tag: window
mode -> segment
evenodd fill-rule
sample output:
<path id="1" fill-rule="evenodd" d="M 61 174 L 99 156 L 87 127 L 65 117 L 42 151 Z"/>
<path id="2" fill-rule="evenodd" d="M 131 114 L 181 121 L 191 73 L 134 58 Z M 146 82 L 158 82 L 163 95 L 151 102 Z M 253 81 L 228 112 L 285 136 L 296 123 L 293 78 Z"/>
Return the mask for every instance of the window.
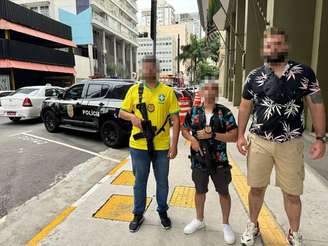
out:
<path id="1" fill-rule="evenodd" d="M 88 92 L 87 93 L 86 98 L 92 99 L 96 98 L 100 98 L 104 97 L 107 93 L 109 89 L 109 86 L 106 84 L 90 84 L 88 88 Z"/>
<path id="2" fill-rule="evenodd" d="M 109 90 L 109 85 L 107 84 L 103 84 L 105 85 L 102 85 L 101 97 L 105 97 L 107 93 Z"/>
<path id="3" fill-rule="evenodd" d="M 86 98 L 97 98 L 101 97 L 101 92 L 102 86 L 98 84 L 90 84 L 88 88 L 88 89 L 87 93 Z"/>
<path id="4" fill-rule="evenodd" d="M 39 88 L 23 88 L 19 89 L 11 95 L 20 95 L 18 94 L 25 95 L 33 96 L 35 95 L 39 92 Z"/>
<path id="5" fill-rule="evenodd" d="M 78 84 L 80 85 L 76 85 L 70 88 L 65 94 L 65 95 L 64 99 L 67 100 L 76 100 L 81 98 L 84 86 L 84 84 Z"/>
<path id="6" fill-rule="evenodd" d="M 45 15 L 43 16 L 48 16 L 49 18 L 49 6 L 40 6 L 40 14 Z"/>
<path id="7" fill-rule="evenodd" d="M 123 100 L 124 99 L 126 94 L 129 89 L 133 84 L 115 84 L 110 86 L 109 91 L 106 97 L 107 98 Z"/>
<path id="8" fill-rule="evenodd" d="M 46 89 L 45 92 L 45 97 L 57 97 L 59 93 L 59 90 L 54 89 L 56 88 L 52 88 L 50 89 Z"/>

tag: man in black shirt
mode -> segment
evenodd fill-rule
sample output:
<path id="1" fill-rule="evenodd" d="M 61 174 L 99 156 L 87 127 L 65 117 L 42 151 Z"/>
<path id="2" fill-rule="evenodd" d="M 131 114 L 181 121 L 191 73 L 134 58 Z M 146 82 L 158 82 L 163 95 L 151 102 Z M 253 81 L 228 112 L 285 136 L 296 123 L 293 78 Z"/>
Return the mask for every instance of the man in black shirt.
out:
<path id="1" fill-rule="evenodd" d="M 249 195 L 250 221 L 240 240 L 243 245 L 253 245 L 255 239 L 259 234 L 258 216 L 262 206 L 266 188 L 269 183 L 272 169 L 275 165 L 276 177 L 276 185 L 282 189 L 285 208 L 290 225 L 290 229 L 287 238 L 290 244 L 299 246 L 303 245 L 302 237 L 299 232 L 301 212 L 301 205 L 300 196 L 303 192 L 304 168 L 302 134 L 304 130 L 304 99 L 309 107 L 316 135 L 316 141 L 310 146 L 310 158 L 317 159 L 324 157 L 326 145 L 325 130 L 325 111 L 320 92 L 319 83 L 312 69 L 307 66 L 291 60 L 287 60 L 288 50 L 285 33 L 277 28 L 268 28 L 264 34 L 264 40 L 263 55 L 265 59 L 265 64 L 251 72 L 245 81 L 238 119 L 238 136 L 237 147 L 242 154 L 247 156 L 248 165 L 247 175 L 248 183 L 251 187 Z M 249 142 L 244 137 L 246 126 L 252 110 L 252 123 L 250 129 Z"/>
<path id="2" fill-rule="evenodd" d="M 216 103 L 216 99 L 218 95 L 218 84 L 213 81 L 205 81 L 201 86 L 201 91 L 204 101 L 202 105 L 192 107 L 191 111 L 187 115 L 182 130 L 182 134 L 191 144 L 191 157 L 192 179 L 195 185 L 196 191 L 195 196 L 196 218 L 184 228 L 184 234 L 191 234 L 205 227 L 204 216 L 204 206 L 208 189 L 209 178 L 210 176 L 218 193 L 222 212 L 222 225 L 225 243 L 230 244 L 234 244 L 235 238 L 233 231 L 229 223 L 229 218 L 231 206 L 231 200 L 229 192 L 229 185 L 231 181 L 231 174 L 226 145 L 227 142 L 235 142 L 237 138 L 237 125 L 234 117 L 231 111 L 224 106 Z"/>

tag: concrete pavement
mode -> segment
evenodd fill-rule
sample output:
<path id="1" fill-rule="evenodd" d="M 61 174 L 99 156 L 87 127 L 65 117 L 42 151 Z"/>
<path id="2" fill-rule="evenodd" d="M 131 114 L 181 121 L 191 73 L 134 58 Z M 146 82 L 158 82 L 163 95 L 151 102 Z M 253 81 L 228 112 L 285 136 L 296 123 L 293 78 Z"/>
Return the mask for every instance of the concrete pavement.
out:
<path id="1" fill-rule="evenodd" d="M 183 227 L 194 218 L 195 212 L 192 199 L 194 190 L 191 178 L 190 162 L 187 157 L 189 150 L 188 144 L 181 138 L 179 145 L 179 155 L 171 164 L 170 176 L 169 213 L 173 223 L 172 229 L 168 231 L 162 229 L 156 211 L 155 184 L 152 172 L 149 179 L 148 190 L 148 195 L 150 203 L 145 215 L 146 220 L 139 232 L 133 234 L 128 231 L 128 222 L 131 217 L 133 176 L 131 174 L 131 163 L 129 159 L 122 162 L 102 179 L 81 198 L 62 209 L 63 213 L 57 212 L 57 216 L 53 221 L 49 220 L 49 225 L 41 228 L 27 245 L 89 246 L 116 245 L 200 245 L 224 245 L 221 223 L 221 213 L 217 195 L 210 181 L 206 204 L 205 219 L 207 225 L 206 229 L 189 236 L 183 234 Z M 328 213 L 327 209 L 328 199 L 328 188 L 326 183 L 306 165 L 305 191 L 303 197 L 303 212 L 301 229 L 307 246 L 319 246 L 328 245 Z M 261 212 L 260 223 L 263 238 L 257 240 L 256 245 L 287 245 L 284 236 L 288 229 L 288 223 L 284 212 L 281 193 L 279 189 L 273 186 L 269 186 L 266 195 L 265 201 L 266 205 Z M 228 148 L 230 160 L 233 167 L 233 182 L 230 187 L 230 191 L 232 199 L 232 208 L 230 222 L 238 238 L 244 230 L 248 220 L 247 207 L 247 195 L 248 189 L 245 177 L 246 162 L 245 158 L 239 154 L 234 144 L 229 144 Z M 236 110 L 229 102 L 222 100 L 220 101 L 231 109 L 236 117 Z M 271 180 L 274 185 L 274 173 Z M 6 244 L 10 245 L 21 245 L 19 244 Z"/>
<path id="2" fill-rule="evenodd" d="M 132 204 L 121 204 L 116 206 L 103 212 L 103 217 L 109 217 L 113 219 L 99 218 L 93 216 L 103 207 L 106 202 L 116 195 L 132 196 L 133 192 L 132 181 L 129 185 L 125 185 L 130 182 L 123 182 L 123 185 L 115 185 L 111 183 L 127 171 L 131 171 L 131 162 L 130 160 L 120 169 L 114 174 L 109 176 L 90 194 L 80 202 L 74 211 L 47 237 L 41 241 L 40 245 L 78 245 L 82 246 L 92 245 L 96 246 L 107 245 L 130 245 L 131 243 L 139 245 L 223 245 L 223 235 L 221 225 L 221 213 L 217 195 L 212 184 L 210 184 L 207 199 L 205 216 L 207 225 L 206 229 L 190 236 L 183 235 L 183 227 L 195 217 L 195 211 L 193 207 L 193 192 L 188 191 L 188 187 L 193 190 L 193 184 L 191 178 L 190 162 L 187 158 L 189 152 L 189 148 L 185 141 L 181 140 L 179 146 L 179 156 L 170 164 L 170 191 L 169 195 L 170 203 L 170 207 L 169 214 L 172 220 L 173 226 L 170 231 L 165 231 L 160 225 L 159 219 L 156 210 L 157 206 L 155 194 L 155 183 L 152 171 L 149 179 L 148 188 L 148 197 L 152 200 L 145 214 L 146 220 L 138 233 L 133 234 L 128 231 L 128 223 L 130 211 Z M 231 224 L 236 233 L 238 238 L 244 229 L 245 224 L 247 220 L 247 215 L 245 209 L 239 199 L 237 192 L 231 186 L 232 206 L 232 211 Z M 173 193 L 177 190 L 181 192 L 178 195 Z M 257 245 L 262 245 L 259 241 Z"/>

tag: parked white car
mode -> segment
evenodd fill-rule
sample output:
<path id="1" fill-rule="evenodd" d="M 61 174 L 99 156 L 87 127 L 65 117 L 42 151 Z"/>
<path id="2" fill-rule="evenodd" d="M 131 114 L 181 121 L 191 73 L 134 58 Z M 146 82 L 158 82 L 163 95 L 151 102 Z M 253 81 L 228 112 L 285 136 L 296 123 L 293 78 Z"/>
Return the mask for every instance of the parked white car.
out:
<path id="1" fill-rule="evenodd" d="M 0 117 L 8 117 L 11 121 L 17 122 L 22 119 L 27 119 L 36 118 L 40 117 L 42 102 L 47 98 L 58 97 L 58 95 L 64 92 L 64 88 L 47 85 L 45 86 L 33 86 L 23 87 L 14 92 L 14 93 L 0 99 Z"/>
<path id="2" fill-rule="evenodd" d="M 0 91 L 0 98 L 3 97 L 7 96 L 13 93 L 15 91 Z"/>

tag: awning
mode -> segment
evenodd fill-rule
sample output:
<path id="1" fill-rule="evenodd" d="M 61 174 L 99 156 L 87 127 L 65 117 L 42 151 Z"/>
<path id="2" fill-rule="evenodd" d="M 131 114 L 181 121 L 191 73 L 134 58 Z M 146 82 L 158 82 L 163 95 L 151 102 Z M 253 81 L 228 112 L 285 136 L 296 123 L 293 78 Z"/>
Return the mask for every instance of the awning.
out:
<path id="1" fill-rule="evenodd" d="M 31 36 L 37 37 L 43 39 L 61 44 L 71 47 L 76 47 L 76 46 L 73 41 L 65 39 L 49 34 L 42 32 L 23 26 L 13 23 L 3 19 L 0 19 L 0 29 L 11 30 L 22 33 L 27 34 Z"/>
<path id="2" fill-rule="evenodd" d="M 0 68 L 12 68 L 30 70 L 40 71 L 49 72 L 62 73 L 71 74 L 75 75 L 75 69 L 71 67 L 58 66 L 54 65 L 50 65 L 34 63 L 18 61 L 14 60 L 4 59 L 0 60 Z"/>

